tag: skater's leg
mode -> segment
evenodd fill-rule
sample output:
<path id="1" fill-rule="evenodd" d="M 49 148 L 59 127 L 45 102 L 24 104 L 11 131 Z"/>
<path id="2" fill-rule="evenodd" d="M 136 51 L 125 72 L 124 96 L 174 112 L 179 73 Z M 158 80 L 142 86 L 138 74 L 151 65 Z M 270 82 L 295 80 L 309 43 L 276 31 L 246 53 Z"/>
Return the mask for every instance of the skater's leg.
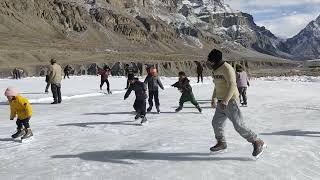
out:
<path id="1" fill-rule="evenodd" d="M 56 84 L 51 84 L 51 90 L 53 95 L 54 103 L 58 103 L 58 91 L 57 93 L 58 89 L 58 88 Z"/>
<path id="2" fill-rule="evenodd" d="M 242 98 L 242 89 L 243 88 L 239 87 L 238 86 L 239 98 L 241 105 L 243 103 Z"/>
<path id="3" fill-rule="evenodd" d="M 203 84 L 203 73 L 201 73 L 201 81 Z"/>
<path id="4" fill-rule="evenodd" d="M 29 125 L 30 118 L 26 119 L 21 121 L 23 125 L 25 128 L 26 129 L 30 128 L 30 123 Z"/>
<path id="5" fill-rule="evenodd" d="M 58 103 L 61 103 L 62 102 L 61 89 L 61 85 L 60 83 L 57 87 Z"/>
<path id="6" fill-rule="evenodd" d="M 226 122 L 227 117 L 225 113 L 222 109 L 221 107 L 221 103 L 219 101 L 218 103 L 212 122 L 212 126 L 214 130 L 216 140 L 220 142 L 226 142 L 224 134 L 224 130 Z"/>
<path id="7" fill-rule="evenodd" d="M 136 112 L 139 113 L 138 110 L 139 110 L 138 107 L 138 102 L 139 101 L 135 100 L 133 107 Z"/>
<path id="8" fill-rule="evenodd" d="M 158 91 L 154 91 L 154 96 L 155 104 L 157 108 L 157 110 L 160 106 L 159 97 L 159 91 L 157 90 Z"/>
<path id="9" fill-rule="evenodd" d="M 244 87 L 242 92 L 243 102 L 244 105 L 247 105 L 247 89 L 248 88 Z"/>
<path id="10" fill-rule="evenodd" d="M 197 83 L 201 82 L 200 81 L 200 73 L 198 73 L 197 80 L 198 80 Z"/>
<path id="11" fill-rule="evenodd" d="M 141 100 L 140 105 L 141 116 L 145 116 L 146 114 L 146 100 Z"/>
<path id="12" fill-rule="evenodd" d="M 23 127 L 23 122 L 21 120 L 17 119 L 16 124 L 17 126 L 17 130 L 21 130 Z"/>
<path id="13" fill-rule="evenodd" d="M 50 83 L 47 83 L 45 90 L 45 91 L 47 94 L 50 86 Z"/>
<path id="14" fill-rule="evenodd" d="M 109 94 L 110 92 L 110 84 L 107 78 L 106 81 L 105 81 L 107 85 L 107 90 Z"/>
<path id="15" fill-rule="evenodd" d="M 104 84 L 104 82 L 101 78 L 100 89 L 101 91 Z"/>
<path id="16" fill-rule="evenodd" d="M 148 100 L 149 106 L 148 111 L 151 111 L 153 106 L 153 103 L 154 91 L 149 91 L 149 96 Z"/>
<path id="17" fill-rule="evenodd" d="M 226 114 L 229 119 L 231 120 L 236 131 L 244 138 L 249 142 L 253 142 L 257 139 L 257 135 L 252 131 L 248 128 L 246 126 L 241 112 L 236 101 L 235 100 L 231 100 L 228 105 L 226 110 Z"/>

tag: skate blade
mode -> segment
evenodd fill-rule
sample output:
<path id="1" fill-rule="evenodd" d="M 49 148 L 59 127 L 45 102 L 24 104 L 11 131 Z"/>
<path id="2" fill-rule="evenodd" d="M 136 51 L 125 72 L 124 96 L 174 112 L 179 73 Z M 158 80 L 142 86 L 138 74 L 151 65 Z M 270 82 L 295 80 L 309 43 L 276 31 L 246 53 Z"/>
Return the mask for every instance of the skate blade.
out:
<path id="1" fill-rule="evenodd" d="M 140 125 L 143 126 L 148 124 L 148 121 L 144 122 L 141 122 Z"/>
<path id="2" fill-rule="evenodd" d="M 211 151 L 210 149 L 210 154 L 213 155 L 222 154 L 227 153 L 227 149 L 222 149 L 224 150 L 216 151 Z"/>
<path id="3" fill-rule="evenodd" d="M 23 139 L 21 137 L 20 142 L 20 143 L 27 142 L 31 141 L 33 138 L 33 136 Z"/>
<path id="4" fill-rule="evenodd" d="M 262 149 L 261 154 L 260 152 L 257 156 L 253 157 L 256 159 L 254 160 L 258 160 L 264 152 L 267 147 L 267 146 L 268 145 L 264 144 Z"/>

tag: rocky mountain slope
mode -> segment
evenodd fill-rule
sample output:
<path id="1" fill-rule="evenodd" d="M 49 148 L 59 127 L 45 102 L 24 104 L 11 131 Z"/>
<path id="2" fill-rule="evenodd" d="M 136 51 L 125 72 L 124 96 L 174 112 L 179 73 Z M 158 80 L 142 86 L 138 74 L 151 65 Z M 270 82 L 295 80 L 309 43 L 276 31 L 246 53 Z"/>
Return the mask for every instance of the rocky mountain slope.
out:
<path id="1" fill-rule="evenodd" d="M 263 27 L 259 27 L 255 24 L 251 15 L 233 10 L 221 0 L 45 0 L 1 0 L 0 5 L 0 57 L 0 69 L 18 66 L 26 68 L 36 65 L 45 65 L 51 57 L 55 57 L 63 63 L 79 63 L 117 61 L 168 61 L 205 60 L 207 53 L 213 48 L 218 48 L 225 52 L 226 60 L 279 60 L 279 59 L 265 54 L 284 57 L 290 56 L 278 50 L 281 43 L 272 33 Z"/>
<path id="2" fill-rule="evenodd" d="M 285 42 L 285 48 L 284 50 L 291 54 L 297 59 L 301 60 L 306 59 L 320 59 L 320 15 L 317 19 L 309 23 L 300 33 L 293 37 L 289 39 Z"/>

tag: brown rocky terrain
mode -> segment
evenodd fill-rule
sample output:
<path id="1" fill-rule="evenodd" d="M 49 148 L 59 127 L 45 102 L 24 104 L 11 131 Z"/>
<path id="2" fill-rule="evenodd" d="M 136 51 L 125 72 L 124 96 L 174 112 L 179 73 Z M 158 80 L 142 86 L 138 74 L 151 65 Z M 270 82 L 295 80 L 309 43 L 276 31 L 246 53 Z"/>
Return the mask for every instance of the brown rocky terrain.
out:
<path id="1" fill-rule="evenodd" d="M 225 54 L 225 59 L 230 62 L 241 63 L 254 73 L 264 69 L 281 69 L 285 71 L 297 65 L 296 63 L 260 53 L 251 47 L 256 47 L 269 54 L 274 53 L 268 44 L 269 39 L 262 41 L 261 39 L 271 36 L 267 31 L 265 35 L 258 36 L 262 31 L 253 34 L 237 31 L 243 39 L 230 30 L 223 34 L 216 33 L 213 29 L 196 28 L 206 24 L 197 23 L 195 27 L 178 25 L 167 22 L 155 15 L 160 12 L 176 13 L 180 1 L 174 0 L 91 0 L 0 0 L 0 76 L 7 76 L 14 67 L 19 67 L 23 69 L 30 75 L 40 75 L 50 59 L 55 57 L 62 65 L 71 64 L 76 70 L 76 74 L 81 74 L 81 69 L 87 72 L 92 64 L 116 64 L 114 68 L 119 68 L 121 63 L 135 62 L 141 64 L 158 64 L 160 72 L 164 75 L 174 75 L 179 69 L 194 72 L 190 70 L 195 68 L 193 61 L 204 61 L 209 51 L 213 48 L 221 49 Z M 227 13 L 218 13 L 208 16 L 199 17 L 208 25 L 226 27 L 231 27 L 235 24 L 253 26 L 249 16 L 238 12 L 233 14 Z M 188 7 L 186 12 L 180 12 L 188 17 Z"/>

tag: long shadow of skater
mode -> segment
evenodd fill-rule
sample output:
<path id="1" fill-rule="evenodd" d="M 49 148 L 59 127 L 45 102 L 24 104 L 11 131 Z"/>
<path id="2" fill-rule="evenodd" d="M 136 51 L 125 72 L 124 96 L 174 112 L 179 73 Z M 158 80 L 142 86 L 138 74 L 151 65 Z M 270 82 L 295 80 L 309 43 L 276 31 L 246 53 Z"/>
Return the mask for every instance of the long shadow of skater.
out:
<path id="1" fill-rule="evenodd" d="M 120 125 L 135 126 L 139 126 L 141 125 L 137 123 L 141 121 L 137 121 L 136 125 L 134 122 L 136 121 L 120 121 L 118 122 L 95 122 L 81 123 L 77 123 L 61 124 L 56 126 L 75 126 L 89 128 L 95 128 L 90 126 L 97 125 Z"/>
<path id="2" fill-rule="evenodd" d="M 7 102 L 0 102 L 0 105 L 9 105 L 9 103 Z"/>
<path id="3" fill-rule="evenodd" d="M 82 115 L 120 115 L 129 114 L 133 115 L 135 113 L 131 112 L 108 112 L 104 113 L 86 113 Z"/>
<path id="4" fill-rule="evenodd" d="M 42 94 L 45 95 L 45 93 L 43 92 L 29 92 L 31 93 L 27 92 L 23 92 L 19 94 L 26 95 L 38 95 Z"/>
<path id="5" fill-rule="evenodd" d="M 165 153 L 147 152 L 143 150 L 117 150 L 113 151 L 104 151 L 86 152 L 75 155 L 55 155 L 50 158 L 78 158 L 89 161 L 93 161 L 113 163 L 124 164 L 135 164 L 132 162 L 129 161 L 131 160 L 154 161 L 221 161 L 225 160 L 234 161 L 254 161 L 250 158 L 244 157 L 210 157 L 210 153 Z"/>
<path id="6" fill-rule="evenodd" d="M 0 142 L 19 142 L 19 140 L 18 139 L 8 138 L 2 138 L 4 139 L 0 139 Z"/>
<path id="7" fill-rule="evenodd" d="M 320 132 L 313 131 L 309 131 L 295 130 L 288 130 L 286 131 L 282 131 L 270 133 L 261 133 L 261 135 L 273 135 L 290 136 L 298 136 L 315 137 L 320 137 Z"/>

